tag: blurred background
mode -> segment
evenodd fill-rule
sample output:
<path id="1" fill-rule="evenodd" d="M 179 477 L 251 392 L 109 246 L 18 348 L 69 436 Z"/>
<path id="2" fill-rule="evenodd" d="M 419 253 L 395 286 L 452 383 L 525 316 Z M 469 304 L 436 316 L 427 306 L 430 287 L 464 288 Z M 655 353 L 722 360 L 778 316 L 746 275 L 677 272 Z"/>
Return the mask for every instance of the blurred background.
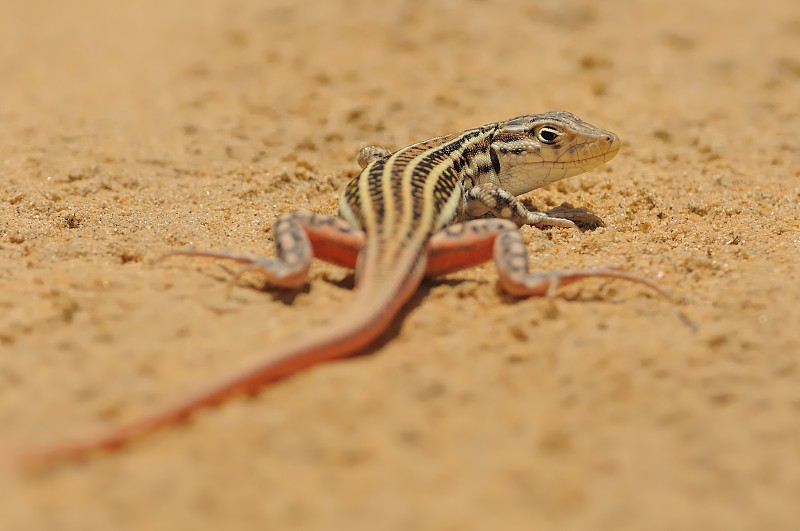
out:
<path id="1" fill-rule="evenodd" d="M 229 287 L 225 270 L 152 263 L 160 253 L 183 246 L 271 253 L 265 228 L 280 213 L 299 209 L 334 213 L 338 192 L 357 172 L 355 153 L 369 143 L 396 149 L 421 139 L 529 113 L 563 108 L 622 136 L 622 154 L 601 170 L 532 193 L 532 204 L 544 208 L 568 202 L 597 211 L 608 227 L 587 233 L 523 229 L 539 269 L 615 264 L 657 280 L 678 295 L 692 326 L 676 318 L 676 309 L 642 296 L 635 286 L 569 292 L 575 301 L 508 301 L 493 289 L 495 274 L 489 266 L 425 288 L 405 320 L 375 355 L 323 368 L 155 437 L 130 451 L 30 478 L 0 473 L 0 527 L 10 530 L 79 529 L 470 529 L 715 530 L 800 528 L 799 333 L 800 145 L 800 13 L 794 0 L 620 1 L 447 0 L 371 2 L 362 0 L 110 1 L 3 0 L 0 7 L 0 411 L 2 455 L 90 432 L 173 399 L 285 339 L 340 314 L 353 279 L 332 266 L 314 266 L 309 288 L 294 298 Z"/>

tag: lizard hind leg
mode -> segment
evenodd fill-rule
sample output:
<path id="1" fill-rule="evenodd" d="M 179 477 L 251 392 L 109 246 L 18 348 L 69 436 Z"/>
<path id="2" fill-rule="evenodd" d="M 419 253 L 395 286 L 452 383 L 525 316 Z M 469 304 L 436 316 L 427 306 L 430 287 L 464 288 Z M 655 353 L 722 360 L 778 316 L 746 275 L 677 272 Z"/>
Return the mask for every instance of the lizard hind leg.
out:
<path id="1" fill-rule="evenodd" d="M 501 284 L 505 290 L 512 295 L 520 297 L 543 296 L 552 297 L 558 288 L 583 279 L 592 278 L 606 278 L 617 279 L 640 284 L 656 292 L 667 299 L 672 300 L 672 296 L 665 290 L 646 278 L 630 274 L 620 270 L 616 267 L 603 267 L 595 269 L 558 270 L 532 273 L 528 271 L 528 262 L 527 249 L 520 233 L 516 230 L 507 230 L 498 236 L 494 243 L 494 259 Z"/>
<path id="2" fill-rule="evenodd" d="M 388 149 L 372 145 L 371 146 L 367 146 L 361 149 L 358 154 L 356 159 L 359 166 L 363 169 L 372 162 L 384 158 L 388 157 L 392 154 Z"/>
<path id="3" fill-rule="evenodd" d="M 273 226 L 273 231 L 277 257 L 271 258 L 215 251 L 205 251 L 189 249 L 173 251 L 163 255 L 160 259 L 177 256 L 201 257 L 233 261 L 246 266 L 235 275 L 237 279 L 244 273 L 255 271 L 264 276 L 268 283 L 276 287 L 295 289 L 301 287 L 304 283 L 313 258 L 317 258 L 347 267 L 354 267 L 364 240 L 364 232 L 353 228 L 345 221 L 336 217 L 305 212 L 296 212 L 283 215 L 277 219 Z"/>
<path id="4" fill-rule="evenodd" d="M 579 270 L 560 270 L 531 273 L 528 269 L 528 254 L 524 241 L 514 222 L 507 220 L 490 218 L 470 221 L 448 227 L 433 236 L 428 246 L 427 276 L 436 276 L 455 272 L 494 259 L 499 276 L 500 285 L 510 294 L 518 297 L 553 296 L 557 288 L 587 278 L 609 278 L 638 283 L 671 300 L 669 293 L 647 279 L 621 271 L 613 267 Z"/>

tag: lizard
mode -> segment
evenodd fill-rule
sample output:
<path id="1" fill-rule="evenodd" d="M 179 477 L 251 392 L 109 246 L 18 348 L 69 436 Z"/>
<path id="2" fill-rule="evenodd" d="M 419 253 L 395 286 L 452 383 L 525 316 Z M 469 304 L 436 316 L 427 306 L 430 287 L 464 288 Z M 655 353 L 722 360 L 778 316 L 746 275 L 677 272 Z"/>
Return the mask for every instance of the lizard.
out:
<path id="1" fill-rule="evenodd" d="M 285 213 L 272 225 L 277 257 L 269 258 L 191 249 L 174 251 L 164 256 L 187 256 L 231 260 L 263 274 L 268 284 L 283 288 L 299 288 L 304 284 L 313 257 L 355 269 L 355 287 L 351 310 L 313 334 L 273 347 L 272 354 L 183 400 L 161 410 L 82 441 L 60 444 L 21 456 L 25 463 L 42 464 L 79 460 L 101 451 L 112 451 L 158 429 L 183 422 L 202 409 L 213 407 L 235 396 L 256 393 L 266 385 L 321 363 L 355 355 L 380 338 L 425 278 L 448 274 L 494 259 L 501 287 L 515 297 L 552 296 L 557 288 L 584 278 L 605 277 L 638 283 L 668 298 L 670 294 L 649 280 L 610 267 L 529 273 L 527 248 L 518 227 L 525 225 L 573 228 L 593 216 L 583 209 L 568 209 L 558 213 L 530 211 L 516 197 L 545 185 L 598 167 L 617 155 L 622 143 L 616 134 L 598 128 L 565 111 L 553 111 L 521 116 L 448 135 L 432 138 L 392 152 L 376 145 L 363 148 L 356 157 L 362 171 L 346 185 L 339 201 L 339 217 L 306 212 Z"/>

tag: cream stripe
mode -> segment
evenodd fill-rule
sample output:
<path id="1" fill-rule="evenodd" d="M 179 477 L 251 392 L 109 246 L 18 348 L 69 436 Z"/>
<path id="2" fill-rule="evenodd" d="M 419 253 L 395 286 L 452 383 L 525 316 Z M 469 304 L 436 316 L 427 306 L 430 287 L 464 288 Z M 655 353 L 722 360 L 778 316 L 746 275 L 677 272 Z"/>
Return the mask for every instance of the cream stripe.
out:
<path id="1" fill-rule="evenodd" d="M 387 160 L 380 177 L 380 181 L 382 192 L 381 197 L 384 203 L 384 214 L 382 228 L 384 231 L 393 232 L 395 227 L 398 207 L 395 203 L 395 199 L 392 189 L 391 182 L 395 164 L 398 158 L 407 151 L 407 147 L 396 152 Z"/>
<path id="2" fill-rule="evenodd" d="M 372 200 L 369 195 L 369 183 L 372 169 L 377 160 L 366 167 L 359 176 L 358 187 L 358 191 L 362 216 L 364 220 L 364 224 L 363 229 L 368 232 L 374 228 L 378 222 L 375 211 L 373 207 Z"/>

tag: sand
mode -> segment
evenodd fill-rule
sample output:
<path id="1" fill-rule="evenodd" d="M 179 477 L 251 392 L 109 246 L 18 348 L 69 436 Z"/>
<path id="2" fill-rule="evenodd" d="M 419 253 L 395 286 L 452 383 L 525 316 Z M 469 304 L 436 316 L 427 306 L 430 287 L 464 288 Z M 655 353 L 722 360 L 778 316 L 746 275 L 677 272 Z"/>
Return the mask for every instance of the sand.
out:
<path id="1" fill-rule="evenodd" d="M 0 457 L 84 436 L 164 405 L 272 353 L 271 347 L 345 315 L 354 279 L 350 270 L 315 262 L 306 288 L 294 293 L 269 291 L 257 275 L 234 278 L 236 266 L 192 259 L 155 260 L 163 252 L 188 247 L 274 256 L 269 225 L 280 214 L 298 209 L 334 214 L 340 188 L 358 172 L 353 157 L 364 144 L 393 147 L 526 113 L 564 108 L 620 135 L 625 144 L 618 157 L 601 169 L 548 186 L 524 197 L 530 207 L 546 209 L 565 203 L 590 209 L 606 222 L 596 230 L 522 228 L 536 270 L 616 266 L 651 279 L 676 295 L 675 305 L 636 285 L 597 279 L 564 288 L 556 299 L 512 299 L 499 291 L 491 264 L 425 283 L 383 340 L 363 356 L 319 367 L 154 435 L 118 453 L 33 474 L 7 468 L 0 472 L 0 527 L 4 530 L 466 530 L 505 529 L 606 530 L 800 529 L 800 92 L 800 15 L 793 0 L 676 2 L 305 1 L 33 2 L 7 0 L 0 13 Z"/>

